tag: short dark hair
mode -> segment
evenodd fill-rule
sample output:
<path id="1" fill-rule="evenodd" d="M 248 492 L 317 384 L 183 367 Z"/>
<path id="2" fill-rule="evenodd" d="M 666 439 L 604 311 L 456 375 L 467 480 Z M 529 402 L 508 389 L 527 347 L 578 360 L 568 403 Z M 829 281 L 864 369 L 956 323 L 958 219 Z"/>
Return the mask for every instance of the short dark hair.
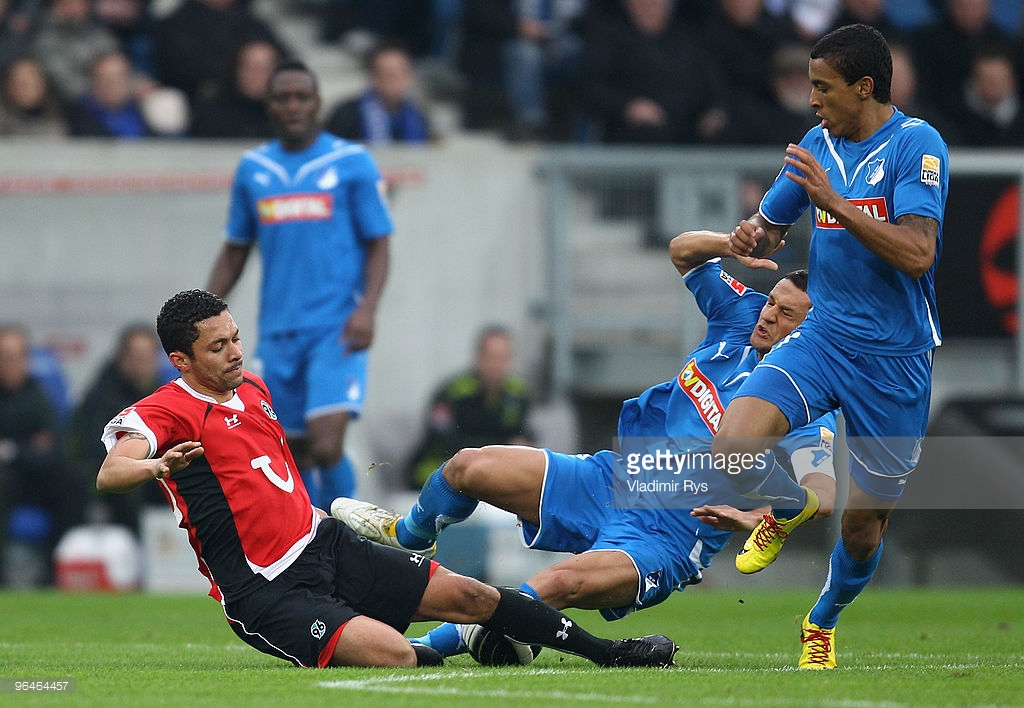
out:
<path id="1" fill-rule="evenodd" d="M 484 326 L 479 331 L 476 338 L 476 342 L 475 351 L 478 353 L 482 351 L 485 342 L 492 337 L 500 337 L 508 340 L 512 340 L 512 334 L 510 329 L 504 325 L 496 323 L 492 323 Z"/>
<path id="2" fill-rule="evenodd" d="M 279 61 L 276 65 L 268 79 L 268 87 L 272 84 L 279 74 L 289 71 L 298 71 L 306 74 L 312 79 L 315 91 L 319 92 L 318 79 L 315 73 L 301 60 L 291 57 L 286 57 Z"/>
<path id="3" fill-rule="evenodd" d="M 807 291 L 808 276 L 808 269 L 798 269 L 784 275 L 780 280 L 788 280 L 801 290 L 805 292 Z"/>
<path id="4" fill-rule="evenodd" d="M 197 323 L 220 314 L 228 308 L 227 304 L 222 298 L 208 291 L 197 289 L 193 289 L 178 293 L 165 302 L 161 309 L 156 321 L 157 332 L 166 354 L 178 351 L 185 353 L 190 359 L 194 358 L 193 344 L 199 337 Z"/>
<path id="5" fill-rule="evenodd" d="M 853 24 L 840 27 L 830 32 L 816 42 L 810 53 L 810 59 L 822 59 L 851 85 L 866 75 L 874 80 L 873 98 L 880 103 L 888 103 L 891 99 L 892 62 L 891 53 L 884 37 L 877 29 L 865 24 Z"/>

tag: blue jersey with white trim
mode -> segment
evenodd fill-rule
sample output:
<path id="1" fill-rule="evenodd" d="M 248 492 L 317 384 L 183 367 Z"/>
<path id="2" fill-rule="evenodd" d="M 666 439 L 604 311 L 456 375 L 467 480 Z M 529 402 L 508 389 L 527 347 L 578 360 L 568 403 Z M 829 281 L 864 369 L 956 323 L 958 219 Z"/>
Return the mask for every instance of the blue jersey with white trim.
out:
<path id="1" fill-rule="evenodd" d="M 808 270 L 808 290 L 813 306 L 802 328 L 816 328 L 841 345 L 851 345 L 858 350 L 881 355 L 912 355 L 928 351 L 942 343 L 934 291 L 934 276 L 942 246 L 942 224 L 949 183 L 949 160 L 947 147 L 938 132 L 927 123 L 894 109 L 894 115 L 870 137 L 858 143 L 832 136 L 820 126 L 810 129 L 801 142 L 828 172 L 832 188 L 871 217 L 891 223 L 910 213 L 939 221 L 935 259 L 930 269 L 917 280 L 895 269 L 865 247 L 828 213 L 814 206 Z M 760 214 L 775 225 L 791 225 L 812 205 L 804 188 L 784 175 L 788 171 L 800 172 L 787 164 L 761 201 Z"/>
<path id="2" fill-rule="evenodd" d="M 386 202 L 383 181 L 375 162 L 363 146 L 322 132 L 308 149 L 289 153 L 276 139 L 244 154 L 237 168 L 232 189 L 227 228 L 227 242 L 242 245 L 258 242 L 262 266 L 259 325 L 261 335 L 325 326 L 341 327 L 359 302 L 364 287 L 365 241 L 389 235 L 394 230 Z"/>
<path id="3" fill-rule="evenodd" d="M 759 361 L 758 354 L 748 341 L 768 297 L 745 286 L 722 269 L 720 259 L 714 259 L 687 273 L 685 282 L 708 321 L 706 337 L 687 358 L 686 364 L 676 378 L 649 388 L 639 396 L 625 401 L 619 418 L 618 433 L 625 456 L 631 451 L 653 453 L 671 440 L 676 452 L 707 453 L 726 407 L 739 392 L 742 384 Z M 674 480 L 689 480 L 686 489 L 696 489 L 699 493 L 679 495 L 668 501 L 661 493 L 642 502 L 645 493 L 629 489 L 618 502 L 624 505 L 664 507 L 676 503 L 691 507 L 706 503 L 727 504 L 741 508 L 752 508 L 762 503 L 739 495 L 724 481 L 721 471 L 691 456 L 683 476 L 675 475 Z M 784 462 L 797 449 L 813 447 L 827 450 L 831 465 L 831 444 L 835 433 L 837 413 L 831 412 L 808 425 L 793 431 L 777 444 L 775 456 Z"/>

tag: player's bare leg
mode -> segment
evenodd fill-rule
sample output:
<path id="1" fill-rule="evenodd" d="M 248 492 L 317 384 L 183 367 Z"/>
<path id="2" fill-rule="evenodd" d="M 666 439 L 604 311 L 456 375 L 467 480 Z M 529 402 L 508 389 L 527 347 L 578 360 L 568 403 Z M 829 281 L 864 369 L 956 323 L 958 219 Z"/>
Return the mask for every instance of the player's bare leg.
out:
<path id="1" fill-rule="evenodd" d="M 461 450 L 428 478 L 409 516 L 404 516 L 363 501 L 344 498 L 334 499 L 330 513 L 361 535 L 381 543 L 427 555 L 433 554 L 437 537 L 446 526 L 463 520 L 471 514 L 479 501 L 485 501 L 534 523 L 539 523 L 540 494 L 547 462 L 545 453 L 539 449 L 521 446 L 490 446 Z"/>
<path id="2" fill-rule="evenodd" d="M 417 654 L 413 647 L 403 635 L 388 625 L 365 616 L 356 616 L 347 622 L 342 631 L 329 664 L 335 666 L 413 667 L 417 665 Z"/>
<path id="3" fill-rule="evenodd" d="M 546 454 L 542 449 L 522 446 L 496 445 L 480 448 L 469 448 L 461 450 L 446 463 L 443 469 L 443 475 L 453 489 L 464 495 L 508 511 L 532 523 L 539 523 L 540 495 L 547 463 Z"/>
<path id="4" fill-rule="evenodd" d="M 595 550 L 576 555 L 559 562 L 538 572 L 527 581 L 541 599 L 556 608 L 600 609 L 610 607 L 631 606 L 638 598 L 640 578 L 634 564 L 625 553 L 614 550 Z"/>
<path id="5" fill-rule="evenodd" d="M 676 645 L 664 635 L 653 635 L 637 639 L 611 640 L 595 637 L 550 605 L 511 588 L 496 588 L 438 566 L 431 577 L 414 619 L 440 619 L 450 622 L 479 624 L 491 631 L 497 632 L 523 644 L 538 645 L 584 657 L 602 666 L 669 666 L 677 649 Z"/>

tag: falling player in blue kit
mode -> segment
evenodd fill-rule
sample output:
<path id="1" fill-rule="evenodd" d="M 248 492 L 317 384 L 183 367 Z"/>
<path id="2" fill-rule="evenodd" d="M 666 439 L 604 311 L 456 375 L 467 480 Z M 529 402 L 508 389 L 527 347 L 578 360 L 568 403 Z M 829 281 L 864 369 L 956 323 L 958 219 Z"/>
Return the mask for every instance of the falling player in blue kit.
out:
<path id="1" fill-rule="evenodd" d="M 233 288 L 244 268 L 253 243 L 258 243 L 262 263 L 257 358 L 262 365 L 262 376 L 275 397 L 277 410 L 315 505 L 325 506 L 338 494 L 353 495 L 355 478 L 342 444 L 349 420 L 360 414 L 364 401 L 368 352 L 374 333 L 376 308 L 387 276 L 392 222 L 384 196 L 384 184 L 375 162 L 362 145 L 320 131 L 317 121 L 320 99 L 315 76 L 301 62 L 285 61 L 274 70 L 268 83 L 267 106 L 279 137 L 244 154 L 236 170 L 227 225 L 227 237 L 210 276 L 207 289 L 223 297 Z"/>
<path id="2" fill-rule="evenodd" d="M 813 210 L 808 293 L 815 305 L 802 325 L 776 346 L 754 370 L 726 412 L 712 449 L 717 454 L 750 454 L 770 448 L 776 440 L 825 413 L 842 407 L 850 452 L 850 495 L 842 519 L 842 535 L 831 555 L 825 588 L 803 622 L 800 668 L 827 669 L 836 667 L 834 632 L 840 611 L 854 600 L 870 580 L 881 557 L 888 519 L 917 463 L 928 420 L 933 350 L 941 343 L 934 288 L 935 269 L 941 253 L 943 215 L 948 189 L 949 161 L 947 148 L 938 132 L 926 122 L 904 114 L 890 103 L 891 53 L 882 35 L 867 25 L 847 25 L 827 34 L 812 48 L 809 61 L 810 103 L 822 121 L 796 145 L 788 145 L 784 168 L 762 200 L 757 214 L 739 224 L 731 235 L 732 252 L 741 256 L 775 251 L 789 228 L 808 208 Z M 779 511 L 766 517 L 736 558 L 739 569 L 754 573 L 772 561 L 799 520 Z M 726 475 L 739 493 L 758 486 L 765 471 L 745 469 Z M 792 482 L 787 495 L 797 496 L 801 490 Z"/>
<path id="3" fill-rule="evenodd" d="M 749 289 L 722 269 L 720 256 L 730 255 L 729 235 L 696 230 L 676 237 L 670 246 L 672 260 L 708 321 L 706 337 L 688 358 L 679 376 L 625 402 L 619 420 L 620 452 L 602 451 L 592 455 L 568 455 L 525 446 L 495 446 L 462 449 L 430 476 L 410 514 L 403 517 L 366 502 L 341 498 L 332 503 L 332 514 L 366 537 L 393 546 L 432 555 L 438 534 L 448 525 L 466 519 L 482 500 L 519 516 L 523 541 L 529 548 L 577 554 L 535 574 L 519 589 L 558 608 L 598 609 L 609 620 L 661 603 L 675 591 L 696 583 L 741 520 L 752 529 L 766 509 L 744 515 L 732 507 L 750 511 L 768 499 L 781 500 L 775 490 L 785 485 L 772 477 L 761 485 L 759 501 L 733 493 L 713 464 L 695 465 L 709 449 L 723 411 L 760 358 L 802 321 L 811 303 L 803 289 L 807 274 L 800 270 L 781 279 L 768 296 Z M 816 491 L 802 492 L 821 499 L 820 515 L 830 514 L 835 495 L 832 448 L 836 416 L 831 412 L 780 441 L 801 484 Z M 445 656 L 463 650 L 459 630 L 445 624 L 423 639 Z M 679 459 L 688 453 L 690 462 L 659 476 L 654 460 Z M 739 258 L 748 265 L 755 259 Z"/>

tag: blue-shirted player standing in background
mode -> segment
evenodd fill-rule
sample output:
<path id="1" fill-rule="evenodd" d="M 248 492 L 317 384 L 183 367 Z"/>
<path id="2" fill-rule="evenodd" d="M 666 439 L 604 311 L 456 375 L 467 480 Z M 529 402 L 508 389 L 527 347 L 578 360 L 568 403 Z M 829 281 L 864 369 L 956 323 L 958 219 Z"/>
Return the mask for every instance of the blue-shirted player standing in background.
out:
<path id="1" fill-rule="evenodd" d="M 314 505 L 326 507 L 337 495 L 354 495 L 354 473 L 342 449 L 348 421 L 360 413 L 364 401 L 368 352 L 374 334 L 376 310 L 386 281 L 389 259 L 389 237 L 394 229 L 385 198 L 384 184 L 375 162 L 363 146 L 322 132 L 317 122 L 321 103 L 315 75 L 301 62 L 287 61 L 279 65 L 270 77 L 266 102 L 279 137 L 244 154 L 235 172 L 225 242 L 211 273 L 207 289 L 223 297 L 229 293 L 243 271 L 252 245 L 258 242 L 262 267 L 256 359 L 262 364 L 262 376 L 275 398 L 275 409 L 286 432 Z"/>
<path id="2" fill-rule="evenodd" d="M 741 256 L 773 251 L 804 210 L 813 209 L 808 292 L 814 305 L 803 324 L 773 349 L 756 368 L 726 412 L 713 448 L 719 454 L 754 453 L 769 448 L 783 435 L 832 409 L 843 408 L 850 451 L 850 496 L 842 519 L 842 536 L 832 551 L 825 588 L 802 624 L 801 669 L 835 668 L 834 630 L 841 609 L 851 603 L 869 582 L 881 556 L 888 518 L 917 463 L 928 420 L 933 350 L 941 343 L 933 280 L 941 249 L 943 215 L 948 190 L 949 164 L 947 147 L 938 132 L 926 122 L 904 114 L 890 103 L 891 54 L 883 36 L 867 25 L 847 25 L 827 34 L 812 48 L 809 61 L 810 103 L 822 121 L 796 145 L 788 145 L 784 168 L 761 202 L 759 213 L 740 223 L 731 235 L 732 251 Z M 772 562 L 795 523 L 778 511 L 761 522 L 737 557 L 737 568 L 754 573 Z M 726 476 L 740 492 L 756 487 L 764 472 L 751 469 Z"/>
<path id="3" fill-rule="evenodd" d="M 775 476 L 790 477 L 781 467 L 761 487 L 760 501 L 741 496 L 724 483 L 715 465 L 693 457 L 673 469 L 650 467 L 640 456 L 673 453 L 709 451 L 723 411 L 761 357 L 800 323 L 812 304 L 805 291 L 806 273 L 800 270 L 781 279 L 768 296 L 749 289 L 722 269 L 720 256 L 731 255 L 728 234 L 694 230 L 677 236 L 670 245 L 672 260 L 708 321 L 706 337 L 688 357 L 678 376 L 624 402 L 619 421 L 620 453 L 605 450 L 592 455 L 569 455 L 526 446 L 492 446 L 462 449 L 430 476 L 411 512 L 403 517 L 366 502 L 341 498 L 332 503 L 331 513 L 368 539 L 431 556 L 438 536 L 446 526 L 468 518 L 481 500 L 518 515 L 523 542 L 528 548 L 577 554 L 533 575 L 519 590 L 558 608 L 598 609 L 609 621 L 660 603 L 677 591 L 696 583 L 736 528 L 752 529 L 767 510 L 749 513 L 786 485 Z M 794 431 L 779 443 L 797 477 L 821 503 L 819 515 L 830 515 L 836 497 L 832 453 L 836 415 L 827 411 L 820 420 Z M 420 639 L 446 656 L 463 650 L 463 638 L 455 625 L 443 625 Z"/>

